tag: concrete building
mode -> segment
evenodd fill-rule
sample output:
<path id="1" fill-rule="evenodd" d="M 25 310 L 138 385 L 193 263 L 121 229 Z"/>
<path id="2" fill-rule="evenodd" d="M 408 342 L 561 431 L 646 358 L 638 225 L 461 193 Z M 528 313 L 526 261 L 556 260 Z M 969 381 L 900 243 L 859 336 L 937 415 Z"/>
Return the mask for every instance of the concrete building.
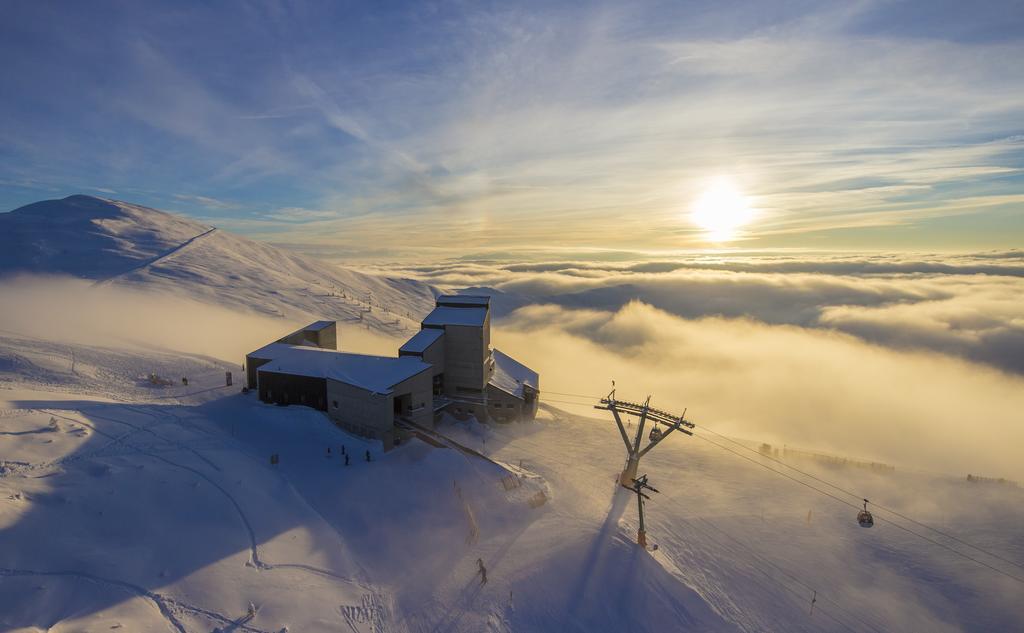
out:
<path id="1" fill-rule="evenodd" d="M 246 362 L 247 385 L 249 389 L 257 389 L 257 370 L 263 364 L 274 358 L 281 350 L 294 346 L 304 346 L 332 350 L 337 350 L 337 334 L 336 321 L 317 321 L 247 355 Z"/>
<path id="2" fill-rule="evenodd" d="M 266 403 L 305 405 L 326 412 L 331 419 L 350 432 L 383 441 L 386 451 L 403 435 L 394 423 L 403 421 L 432 426 L 435 416 L 446 410 L 459 417 L 475 415 L 479 420 L 504 422 L 536 416 L 539 392 L 539 374 L 490 346 L 490 299 L 482 296 L 450 295 L 437 297 L 435 309 L 422 320 L 421 330 L 400 347 L 397 358 L 337 352 L 336 323 L 321 320 L 246 355 L 247 385 Z"/>

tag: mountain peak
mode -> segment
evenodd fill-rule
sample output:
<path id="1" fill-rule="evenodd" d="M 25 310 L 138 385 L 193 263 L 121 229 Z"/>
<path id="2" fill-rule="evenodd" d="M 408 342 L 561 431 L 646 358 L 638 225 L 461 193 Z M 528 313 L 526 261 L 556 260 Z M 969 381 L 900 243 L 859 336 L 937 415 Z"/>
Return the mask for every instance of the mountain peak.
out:
<path id="1" fill-rule="evenodd" d="M 12 211 L 13 214 L 22 215 L 45 216 L 50 219 L 58 220 L 68 216 L 96 218 L 116 217 L 123 214 L 122 209 L 112 200 L 81 194 L 76 194 L 60 199 L 46 200 L 26 205 Z"/>
<path id="2" fill-rule="evenodd" d="M 60 199 L 46 200 L 23 206 L 8 213 L 0 213 L 0 274 L 18 272 L 69 274 L 86 278 L 99 279 L 122 273 L 211 229 L 196 221 L 138 205 L 81 194 Z"/>

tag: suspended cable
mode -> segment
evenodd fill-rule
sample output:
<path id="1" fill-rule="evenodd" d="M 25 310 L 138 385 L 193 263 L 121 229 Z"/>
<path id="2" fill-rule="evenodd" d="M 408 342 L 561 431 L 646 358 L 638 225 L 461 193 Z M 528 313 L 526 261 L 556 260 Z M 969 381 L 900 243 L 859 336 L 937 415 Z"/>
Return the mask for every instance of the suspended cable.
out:
<path id="1" fill-rule="evenodd" d="M 863 624 L 872 630 L 882 632 L 879 628 L 855 613 L 851 613 L 836 602 L 801 580 L 780 566 L 774 563 L 742 541 L 726 532 L 706 518 L 702 517 L 697 518 L 706 523 L 713 528 L 719 534 L 731 540 L 747 550 L 751 555 L 776 569 L 784 575 L 804 587 L 807 591 L 817 592 L 818 596 L 832 604 L 840 611 Z M 692 524 L 692 520 L 687 522 Z"/>
<path id="2" fill-rule="evenodd" d="M 871 502 L 872 506 L 882 511 L 887 512 L 908 522 L 926 529 L 990 557 L 1024 570 L 1024 565 L 998 554 L 973 544 L 961 538 L 910 517 L 876 502 Z M 777 463 L 802 475 L 859 500 L 865 497 L 814 475 L 771 456 L 763 454 L 702 424 L 698 428 L 709 432 L 760 457 Z M 964 555 L 958 550 L 912 531 L 891 520 L 890 523 L 902 529 L 959 554 Z M 599 399 L 599 397 L 568 393 L 548 392 L 568 396 L 593 399 Z M 999 569 L 968 556 L 969 559 L 994 569 Z M 1011 574 L 1005 574 L 1019 581 L 1024 582 L 1021 578 Z M 768 468 L 774 472 L 784 475 L 784 473 Z M 792 477 L 788 478 L 798 481 Z M 853 507 L 857 506 L 847 503 Z"/>
<path id="3" fill-rule="evenodd" d="M 950 546 L 890 520 L 888 524 L 931 543 L 966 559 L 976 563 L 1016 581 L 1024 584 L 1024 578 L 1017 576 L 967 554 Z M 811 485 L 784 472 L 772 468 L 761 462 L 748 457 L 721 444 L 715 442 L 695 432 L 694 436 L 736 455 L 759 466 L 811 489 L 853 508 L 859 509 L 859 507 L 833 494 Z"/>
<path id="4" fill-rule="evenodd" d="M 807 597 L 802 595 L 797 591 L 789 586 L 767 572 L 758 565 L 753 566 L 761 573 L 787 591 L 804 600 Z M 850 631 L 857 632 L 850 625 L 844 622 L 821 607 L 818 607 L 818 611 L 822 613 L 835 622 Z M 727 548 L 724 544 L 692 521 L 687 521 L 691 526 L 695 528 L 720 547 Z"/>
<path id="5" fill-rule="evenodd" d="M 894 515 L 916 525 L 927 529 L 991 557 L 1023 569 L 1024 565 L 977 546 L 949 533 L 916 520 L 876 502 L 872 501 L 871 506 Z M 783 466 L 859 500 L 864 499 L 863 495 L 858 494 L 816 476 L 769 455 L 762 453 L 711 429 L 701 423 L 700 428 L 746 450 L 754 453 L 765 459 L 778 463 Z"/>

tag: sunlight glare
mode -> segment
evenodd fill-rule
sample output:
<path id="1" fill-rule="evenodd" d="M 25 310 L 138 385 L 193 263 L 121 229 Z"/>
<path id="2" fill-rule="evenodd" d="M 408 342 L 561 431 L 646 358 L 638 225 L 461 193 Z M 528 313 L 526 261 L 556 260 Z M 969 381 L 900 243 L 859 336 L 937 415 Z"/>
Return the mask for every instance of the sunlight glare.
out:
<path id="1" fill-rule="evenodd" d="M 694 202 L 691 212 L 691 220 L 705 231 L 705 238 L 714 242 L 730 241 L 738 237 L 738 230 L 752 220 L 753 212 L 746 197 L 728 180 L 719 179 L 711 186 Z"/>

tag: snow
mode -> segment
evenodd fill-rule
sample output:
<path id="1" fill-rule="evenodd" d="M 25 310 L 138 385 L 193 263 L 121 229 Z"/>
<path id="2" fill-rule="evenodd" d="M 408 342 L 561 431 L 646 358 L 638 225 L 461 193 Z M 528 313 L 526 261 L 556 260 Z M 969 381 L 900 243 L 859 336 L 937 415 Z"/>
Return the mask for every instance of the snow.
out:
<path id="1" fill-rule="evenodd" d="M 293 345 L 279 342 L 275 342 L 266 345 L 246 355 L 257 360 L 270 360 L 281 356 L 298 347 L 308 347 L 312 349 L 320 349 L 311 344 Z"/>
<path id="2" fill-rule="evenodd" d="M 487 314 L 487 308 L 465 307 L 445 307 L 436 307 L 422 320 L 422 325 L 426 327 L 431 326 L 457 325 L 482 327 L 485 321 Z"/>
<path id="3" fill-rule="evenodd" d="M 624 454 L 611 419 L 582 418 L 548 407 L 537 422 L 507 425 L 442 422 L 441 431 L 488 456 L 494 463 L 413 440 L 384 455 L 377 444 L 349 436 L 309 407 L 271 407 L 222 383 L 232 365 L 197 356 L 76 345 L 72 372 L 69 345 L 4 336 L 0 344 L 0 542 L 13 545 L 0 549 L 0 630 L 128 630 L 353 631 L 810 631 L 931 630 L 936 632 L 1020 630 L 1019 586 L 880 522 L 871 531 L 858 528 L 849 509 L 690 437 L 672 437 L 643 459 L 641 469 L 661 491 L 648 502 L 648 536 L 660 550 L 646 553 L 632 543 L 636 527 L 636 501 L 613 481 Z M 800 462 L 800 467 L 846 486 L 878 492 L 890 505 L 1024 562 L 1018 527 L 1024 519 L 1021 489 L 973 484 L 937 475 L 907 472 L 882 473 Z M 190 386 L 146 387 L 138 378 L 148 371 L 190 377 Z M 510 472 L 520 473 L 524 488 L 506 491 L 500 481 Z M 534 509 L 523 500 L 543 491 L 548 502 Z M 489 583 L 480 584 L 476 559 L 484 560 Z M 810 588 L 818 591 L 817 613 L 809 616 Z M 353 459 L 347 468 L 339 456 L 343 444 Z"/>
<path id="4" fill-rule="evenodd" d="M 492 353 L 495 363 L 494 372 L 490 380 L 490 384 L 516 397 L 522 398 L 524 384 L 536 390 L 539 389 L 539 374 L 497 349 L 493 349 Z"/>
<path id="5" fill-rule="evenodd" d="M 431 369 L 432 365 L 411 357 L 385 357 L 341 352 L 310 347 L 294 347 L 282 351 L 269 362 L 259 367 L 258 372 L 270 372 L 336 380 L 376 393 L 390 393 L 391 387 L 422 372 Z"/>
<path id="6" fill-rule="evenodd" d="M 880 517 L 869 531 L 856 526 L 854 510 L 700 440 L 676 433 L 643 458 L 640 469 L 660 491 L 647 504 L 647 538 L 660 549 L 646 552 L 635 545 L 636 499 L 614 481 L 624 458 L 621 438 L 610 419 L 576 416 L 544 404 L 538 421 L 504 426 L 442 420 L 439 430 L 487 459 L 411 439 L 385 455 L 378 445 L 344 433 L 319 412 L 302 406 L 276 407 L 224 385 L 224 372 L 238 369 L 236 362 L 142 346 L 105 347 L 0 334 L 0 630 L 21 631 L 341 631 L 361 633 L 572 631 L 930 631 L 934 633 L 1023 630 L 1019 584 L 896 528 Z M 148 286 L 248 311 L 346 319 L 403 335 L 418 324 L 397 312 L 425 313 L 434 302 L 430 286 L 332 268 L 180 218 L 124 203 L 76 197 L 0 216 L 0 271 L 82 272 L 107 283 Z M 798 467 L 1024 565 L 1024 491 L 1014 486 L 981 484 L 938 473 L 869 470 L 807 458 Z M 375 367 L 353 360 L 351 379 L 390 382 L 394 367 L 428 366 L 408 357 Z M 502 380 L 531 379 L 495 353 Z M 970 549 L 971 554 L 1011 573 L 1017 569 Z M 156 387 L 144 379 L 151 372 L 173 381 Z M 478 576 L 478 559 L 487 567 L 487 585 Z M 954 548 L 960 545 L 931 532 L 931 537 Z M 332 353 L 301 347 L 303 356 Z M 505 489 L 510 472 L 521 487 Z"/>
<path id="7" fill-rule="evenodd" d="M 420 328 L 419 318 L 433 307 L 437 289 L 420 281 L 369 274 L 330 264 L 238 236 L 176 215 L 120 201 L 79 195 L 29 205 L 0 215 L 0 276 L 24 272 L 72 275 L 119 286 L 139 287 L 295 322 L 307 322 L 316 319 L 334 320 L 397 336 L 409 336 Z"/>
<path id="8" fill-rule="evenodd" d="M 417 333 L 399 348 L 399 352 L 414 353 L 423 353 L 434 343 L 444 335 L 444 329 L 424 328 Z"/>

